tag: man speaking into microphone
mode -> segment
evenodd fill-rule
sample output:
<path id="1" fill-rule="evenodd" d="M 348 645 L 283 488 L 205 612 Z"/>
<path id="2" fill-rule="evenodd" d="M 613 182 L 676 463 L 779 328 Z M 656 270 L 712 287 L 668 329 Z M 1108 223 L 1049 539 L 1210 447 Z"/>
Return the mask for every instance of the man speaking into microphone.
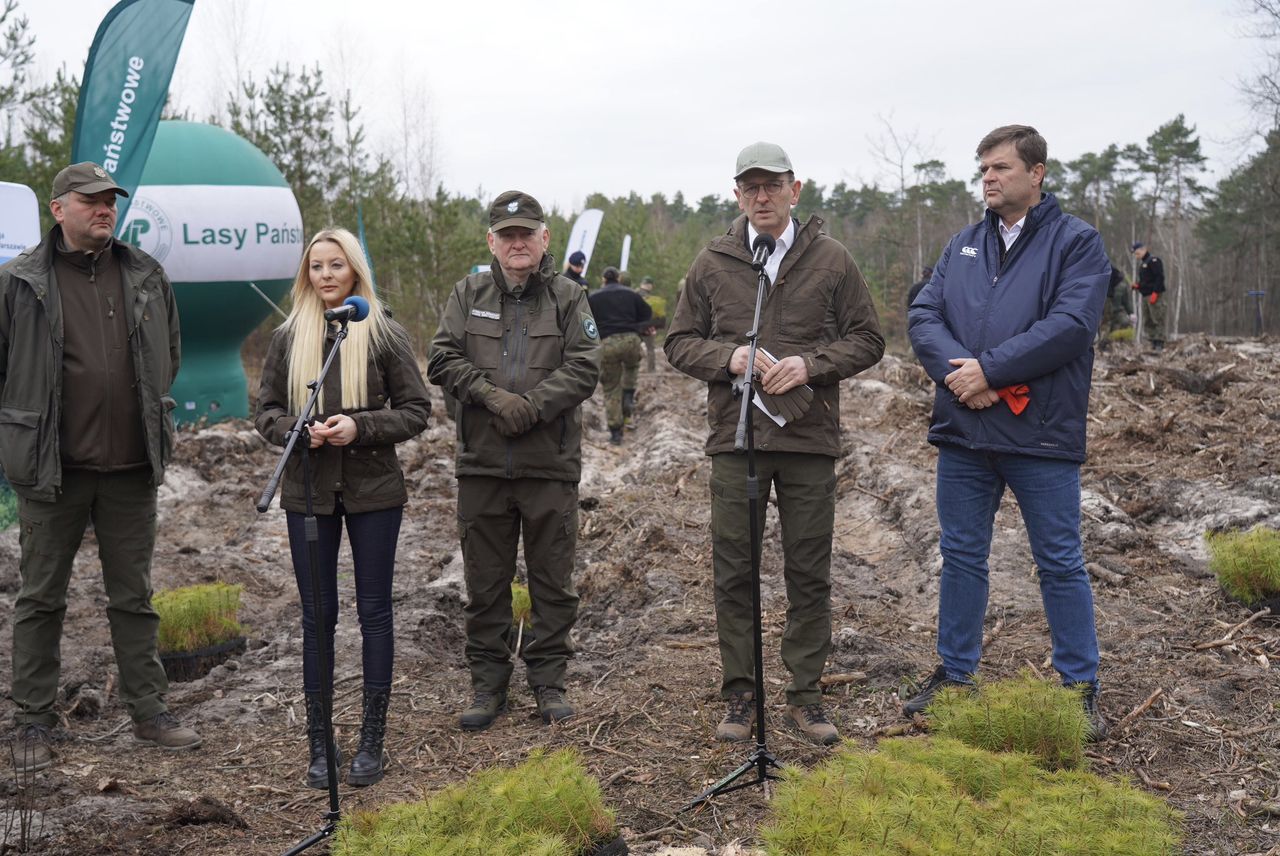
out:
<path id="1" fill-rule="evenodd" d="M 823 232 L 823 219 L 812 215 L 803 225 L 790 214 L 802 191 L 787 153 L 777 144 L 758 142 L 745 148 L 737 157 L 734 193 L 743 215 L 698 254 L 689 272 L 663 348 L 672 366 L 707 383 L 709 435 L 705 449 L 711 458 L 712 530 L 716 617 L 723 671 L 721 693 L 727 708 L 715 738 L 726 741 L 749 741 L 755 716 L 752 596 L 746 458 L 734 452 L 740 409 L 732 381 L 746 372 L 758 282 L 757 264 L 767 277 L 754 369 L 764 405 L 789 417 L 781 424 L 752 407 L 761 532 L 771 484 L 774 490 L 781 524 L 788 608 L 780 655 L 792 678 L 786 689 L 788 720 L 812 741 L 830 745 L 840 737 L 823 709 L 819 682 L 831 645 L 830 568 L 835 496 L 834 460 L 841 455 L 838 382 L 878 363 L 885 349 L 876 312 L 862 276 L 846 248 Z"/>

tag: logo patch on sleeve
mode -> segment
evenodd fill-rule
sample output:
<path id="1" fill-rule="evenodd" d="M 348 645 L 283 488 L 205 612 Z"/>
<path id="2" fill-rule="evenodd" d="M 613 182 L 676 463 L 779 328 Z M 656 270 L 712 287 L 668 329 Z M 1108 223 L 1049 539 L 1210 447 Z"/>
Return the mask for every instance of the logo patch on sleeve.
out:
<path id="1" fill-rule="evenodd" d="M 590 340 L 596 340 L 600 337 L 595 320 L 590 315 L 582 314 L 582 325 L 584 333 Z"/>

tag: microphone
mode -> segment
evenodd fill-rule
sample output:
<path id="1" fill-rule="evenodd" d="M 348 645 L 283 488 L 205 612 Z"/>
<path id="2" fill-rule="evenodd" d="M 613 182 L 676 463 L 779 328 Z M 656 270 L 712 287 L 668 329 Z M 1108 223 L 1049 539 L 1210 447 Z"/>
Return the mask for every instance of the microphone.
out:
<path id="1" fill-rule="evenodd" d="M 750 266 L 757 271 L 762 271 L 776 246 L 776 239 L 771 235 L 767 233 L 759 233 L 753 244 L 754 255 Z"/>
<path id="2" fill-rule="evenodd" d="M 345 323 L 349 321 L 362 321 L 369 315 L 370 305 L 365 298 L 353 295 L 347 298 L 341 307 L 327 309 L 324 313 L 325 321 L 332 321 L 337 320 Z"/>

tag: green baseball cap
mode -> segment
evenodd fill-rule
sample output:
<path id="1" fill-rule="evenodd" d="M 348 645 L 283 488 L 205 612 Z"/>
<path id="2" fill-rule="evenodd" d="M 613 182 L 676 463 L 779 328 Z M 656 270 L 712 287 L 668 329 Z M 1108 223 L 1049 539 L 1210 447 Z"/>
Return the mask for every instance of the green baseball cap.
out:
<path id="1" fill-rule="evenodd" d="M 756 142 L 746 147 L 739 153 L 736 164 L 735 180 L 750 170 L 757 169 L 775 173 L 793 172 L 792 164 L 786 152 L 778 144 L 763 142 Z"/>
<path id="2" fill-rule="evenodd" d="M 117 195 L 129 196 L 129 193 L 119 186 L 105 169 L 93 162 L 81 162 L 62 169 L 56 176 L 53 182 L 51 199 L 55 199 L 73 190 L 83 194 L 90 195 L 113 189 Z"/>
<path id="3" fill-rule="evenodd" d="M 541 205 L 531 196 L 520 191 L 512 190 L 501 194 L 494 200 L 489 211 L 490 230 L 495 232 L 508 227 L 519 227 L 536 230 L 545 226 L 545 219 Z"/>

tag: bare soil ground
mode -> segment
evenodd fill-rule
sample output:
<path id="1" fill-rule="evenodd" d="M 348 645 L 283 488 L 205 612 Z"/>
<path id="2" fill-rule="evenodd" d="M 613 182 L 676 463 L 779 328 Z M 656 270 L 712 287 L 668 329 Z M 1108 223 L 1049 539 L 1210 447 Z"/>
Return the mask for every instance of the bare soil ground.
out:
<path id="1" fill-rule="evenodd" d="M 603 784 L 633 853 L 656 853 L 673 844 L 727 856 L 747 851 L 769 807 L 764 788 L 742 790 L 693 815 L 678 808 L 744 759 L 747 750 L 712 741 L 721 708 L 712 606 L 703 387 L 662 365 L 641 377 L 637 426 L 621 449 L 607 445 L 599 398 L 588 404 L 577 582 L 583 600 L 568 691 L 582 714 L 564 727 L 543 727 L 517 666 L 510 711 L 487 733 L 463 734 L 454 722 L 470 691 L 463 659 L 461 566 L 454 515 L 453 434 L 440 406 L 428 432 L 400 448 L 412 494 L 400 543 L 396 590 L 397 675 L 391 711 L 389 775 L 372 789 L 341 788 L 344 812 L 426 795 L 487 765 L 517 763 L 534 747 L 576 747 Z M 1280 655 L 1280 625 L 1263 618 L 1238 628 L 1252 613 L 1227 599 L 1206 570 L 1205 529 L 1280 524 L 1280 360 L 1273 343 L 1186 337 L 1158 358 L 1124 345 L 1100 355 L 1095 371 L 1089 461 L 1084 470 L 1084 538 L 1094 580 L 1103 657 L 1104 709 L 1117 728 L 1088 754 L 1096 773 L 1128 777 L 1184 811 L 1187 854 L 1280 854 L 1280 685 L 1272 664 Z M 327 793 L 304 788 L 299 612 L 281 511 L 259 515 L 252 506 L 276 458 L 245 422 L 230 422 L 185 434 L 161 499 L 156 588 L 220 579 L 244 585 L 242 620 L 252 629 L 249 650 L 198 681 L 173 685 L 169 704 L 205 737 L 198 752 L 169 754 L 135 745 L 119 700 L 92 535 L 77 560 L 63 648 L 64 729 L 55 765 L 21 790 L 7 765 L 0 777 L 0 817 L 14 846 L 20 803 L 35 807 L 36 852 L 55 854 L 265 854 L 282 852 L 320 826 Z M 933 668 L 939 559 L 932 496 L 935 453 L 924 440 L 932 392 L 910 356 L 891 357 L 843 387 L 844 456 L 838 463 L 839 493 L 833 563 L 835 646 L 829 665 L 828 707 L 844 738 L 869 748 L 884 734 L 920 731 L 900 716 L 898 690 Z M 998 517 L 983 669 L 992 678 L 1027 669 L 1049 676 L 1047 631 L 1019 514 L 1010 495 Z M 770 511 L 763 562 L 770 748 L 785 765 L 812 767 L 830 751 L 809 745 L 782 723 L 784 672 L 777 654 L 785 607 L 776 516 Z M 359 638 L 350 573 L 342 575 L 335 712 L 340 742 L 353 746 L 359 720 Z M 17 590 L 17 532 L 0 533 L 0 594 L 10 606 Z M 10 682 L 10 646 L 0 648 L 0 687 Z M 0 612 L 0 639 L 10 639 L 11 608 Z"/>

